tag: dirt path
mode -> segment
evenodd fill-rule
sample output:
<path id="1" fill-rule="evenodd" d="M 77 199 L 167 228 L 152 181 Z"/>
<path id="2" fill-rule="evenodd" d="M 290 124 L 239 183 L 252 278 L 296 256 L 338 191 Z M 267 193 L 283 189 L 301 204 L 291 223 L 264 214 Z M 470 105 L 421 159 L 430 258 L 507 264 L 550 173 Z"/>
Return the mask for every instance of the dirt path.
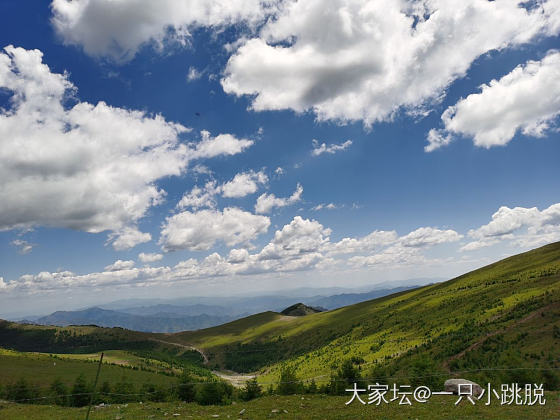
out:
<path id="1" fill-rule="evenodd" d="M 209 360 L 206 354 L 200 349 L 192 346 L 180 344 L 178 343 L 165 341 L 163 340 L 153 338 L 150 340 L 155 341 L 164 344 L 170 345 L 183 348 L 184 349 L 198 352 L 203 358 L 204 365 L 205 364 L 207 364 Z"/>
<path id="2" fill-rule="evenodd" d="M 212 371 L 212 373 L 221 378 L 227 381 L 237 388 L 241 388 L 244 387 L 247 381 L 255 378 L 257 375 L 245 375 L 230 371 L 225 372 L 223 371 Z"/>
<path id="3" fill-rule="evenodd" d="M 452 361 L 461 358 L 469 351 L 476 349 L 482 345 L 485 341 L 494 336 L 499 334 L 504 333 L 509 331 L 515 327 L 521 324 L 529 321 L 555 305 L 551 304 L 537 310 L 531 313 L 525 317 L 503 329 L 491 332 L 462 351 L 454 355 L 449 358 L 443 363 L 443 367 L 449 372 L 451 372 L 449 365 Z"/>
<path id="4" fill-rule="evenodd" d="M 219 371 L 215 370 L 211 372 L 221 378 L 231 383 L 234 387 L 239 388 L 244 387 L 247 381 L 252 379 L 256 377 L 256 375 L 244 375 L 236 372 L 230 371 Z M 189 345 L 185 345 L 178 343 L 165 341 L 163 340 L 152 338 L 152 340 L 160 343 L 179 347 L 188 350 L 196 351 L 203 356 L 204 364 L 208 364 L 209 359 L 205 353 L 200 349 Z"/>

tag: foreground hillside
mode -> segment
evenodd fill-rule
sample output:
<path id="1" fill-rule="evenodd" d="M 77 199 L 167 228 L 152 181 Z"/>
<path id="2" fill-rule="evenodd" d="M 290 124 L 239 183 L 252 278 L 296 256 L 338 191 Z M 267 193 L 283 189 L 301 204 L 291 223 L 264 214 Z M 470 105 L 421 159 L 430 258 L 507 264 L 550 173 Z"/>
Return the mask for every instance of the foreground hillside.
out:
<path id="1" fill-rule="evenodd" d="M 456 397 L 442 396 L 434 396 L 426 403 L 409 406 L 399 405 L 395 402 L 379 406 L 355 404 L 345 405 L 348 397 L 342 397 L 319 395 L 270 396 L 247 402 L 226 406 L 203 406 L 178 402 L 170 403 L 118 404 L 92 409 L 90 420 L 123 419 L 159 419 L 174 418 L 207 419 L 211 418 L 280 419 L 361 419 L 369 418 L 434 420 L 453 419 L 521 420 L 532 419 L 550 419 L 557 418 L 560 407 L 557 393 L 546 393 L 546 406 L 501 406 L 497 403 L 486 406 L 482 404 L 472 405 L 464 401 L 455 407 Z M 87 409 L 50 406 L 40 406 L 22 405 L 0 402 L 0 417 L 12 420 L 45 420 L 49 419 L 72 420 L 84 418 Z"/>
<path id="2" fill-rule="evenodd" d="M 554 243 L 526 253 L 511 257 L 448 281 L 326 312 L 300 317 L 291 317 L 272 312 L 263 313 L 205 330 L 172 334 L 167 339 L 182 343 L 188 343 L 204 350 L 213 365 L 241 372 L 260 371 L 261 381 L 277 380 L 280 366 L 287 362 L 294 367 L 299 378 L 328 381 L 333 369 L 351 357 L 363 372 L 376 376 L 410 376 L 424 372 L 435 373 L 443 378 L 451 372 L 468 370 L 478 380 L 490 379 L 504 381 L 519 379 L 542 381 L 557 388 L 560 348 L 560 243 Z"/>

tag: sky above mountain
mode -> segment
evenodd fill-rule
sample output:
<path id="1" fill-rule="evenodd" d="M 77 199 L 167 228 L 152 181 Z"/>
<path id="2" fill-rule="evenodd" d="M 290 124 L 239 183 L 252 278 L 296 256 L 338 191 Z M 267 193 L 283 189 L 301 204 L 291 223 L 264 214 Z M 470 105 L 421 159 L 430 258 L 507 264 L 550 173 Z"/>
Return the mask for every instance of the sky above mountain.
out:
<path id="1" fill-rule="evenodd" d="M 555 0 L 520 2 L 505 0 L 428 1 L 304 0 L 159 0 L 58 0 L 35 2 L 3 0 L 0 7 L 0 313 L 32 313 L 130 297 L 232 294 L 296 287 L 359 286 L 416 277 L 451 277 L 508 255 L 560 240 L 560 133 L 560 4 Z"/>

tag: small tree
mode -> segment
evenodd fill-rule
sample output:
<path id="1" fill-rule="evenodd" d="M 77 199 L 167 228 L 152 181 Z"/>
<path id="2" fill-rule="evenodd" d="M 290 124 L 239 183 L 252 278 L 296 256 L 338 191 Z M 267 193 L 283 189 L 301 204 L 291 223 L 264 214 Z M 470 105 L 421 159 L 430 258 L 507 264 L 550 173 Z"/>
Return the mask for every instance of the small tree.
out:
<path id="1" fill-rule="evenodd" d="M 280 378 L 280 382 L 278 385 L 277 390 L 278 394 L 283 395 L 292 395 L 297 393 L 301 391 L 302 389 L 301 383 L 297 377 L 295 367 L 286 365 L 281 367 Z"/>
<path id="2" fill-rule="evenodd" d="M 182 401 L 187 402 L 191 402 L 195 401 L 196 393 L 195 381 L 192 375 L 188 371 L 184 370 L 181 375 L 178 382 L 177 387 L 177 397 Z"/>
<path id="3" fill-rule="evenodd" d="M 10 384 L 6 386 L 6 395 L 8 400 L 13 401 L 20 402 L 24 403 L 33 398 L 32 391 L 29 385 L 26 380 L 22 376 L 16 383 Z"/>
<path id="4" fill-rule="evenodd" d="M 196 400 L 199 404 L 204 405 L 221 405 L 226 404 L 231 401 L 231 396 L 233 392 L 233 387 L 225 382 L 214 380 L 210 380 L 200 386 L 196 395 Z"/>
<path id="5" fill-rule="evenodd" d="M 71 401 L 71 405 L 75 407 L 80 407 L 89 404 L 90 398 L 90 388 L 87 383 L 83 373 L 77 377 L 72 389 Z"/>
<path id="6" fill-rule="evenodd" d="M 112 392 L 110 384 L 108 381 L 104 381 L 96 394 L 96 403 L 109 403 L 111 400 L 111 392 Z"/>
<path id="7" fill-rule="evenodd" d="M 259 397 L 262 395 L 262 388 L 258 383 L 256 378 L 247 381 L 242 395 L 244 400 L 248 401 Z"/>
<path id="8" fill-rule="evenodd" d="M 142 394 L 145 394 L 145 399 L 150 401 L 157 402 L 163 402 L 168 399 L 168 395 L 166 391 L 163 387 L 155 385 L 151 383 L 143 384 L 142 390 Z"/>
<path id="9" fill-rule="evenodd" d="M 329 390 L 331 394 L 339 395 L 343 395 L 346 393 L 346 389 L 352 388 L 354 383 L 358 384 L 358 388 L 362 388 L 364 385 L 359 369 L 355 366 L 352 358 L 344 361 L 335 374 L 331 376 L 331 382 L 329 386 Z"/>
<path id="10" fill-rule="evenodd" d="M 120 381 L 115 384 L 114 389 L 114 402 L 121 403 L 131 402 L 136 400 L 135 391 L 134 385 L 128 381 L 126 377 L 123 377 Z"/>
<path id="11" fill-rule="evenodd" d="M 318 393 L 318 388 L 316 383 L 314 379 L 312 379 L 306 389 L 306 392 L 310 394 L 314 394 Z"/>
<path id="12" fill-rule="evenodd" d="M 410 371 L 411 374 L 410 383 L 414 387 L 422 385 L 426 386 L 433 390 L 439 390 L 443 389 L 445 372 L 442 371 L 433 360 L 427 356 L 423 355 L 413 361 Z"/>
<path id="13" fill-rule="evenodd" d="M 60 378 L 56 378 L 51 384 L 49 389 L 52 400 L 56 405 L 64 406 L 68 405 L 68 387 L 64 384 Z"/>

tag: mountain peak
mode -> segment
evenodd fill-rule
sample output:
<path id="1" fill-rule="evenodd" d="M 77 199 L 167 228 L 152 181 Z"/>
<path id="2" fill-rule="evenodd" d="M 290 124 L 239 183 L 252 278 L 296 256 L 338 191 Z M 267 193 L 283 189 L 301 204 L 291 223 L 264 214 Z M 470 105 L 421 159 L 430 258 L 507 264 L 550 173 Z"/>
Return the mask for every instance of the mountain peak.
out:
<path id="1" fill-rule="evenodd" d="M 315 307 L 308 306 L 302 303 L 297 303 L 283 310 L 281 314 L 289 316 L 304 316 L 324 311 L 324 309 Z"/>

